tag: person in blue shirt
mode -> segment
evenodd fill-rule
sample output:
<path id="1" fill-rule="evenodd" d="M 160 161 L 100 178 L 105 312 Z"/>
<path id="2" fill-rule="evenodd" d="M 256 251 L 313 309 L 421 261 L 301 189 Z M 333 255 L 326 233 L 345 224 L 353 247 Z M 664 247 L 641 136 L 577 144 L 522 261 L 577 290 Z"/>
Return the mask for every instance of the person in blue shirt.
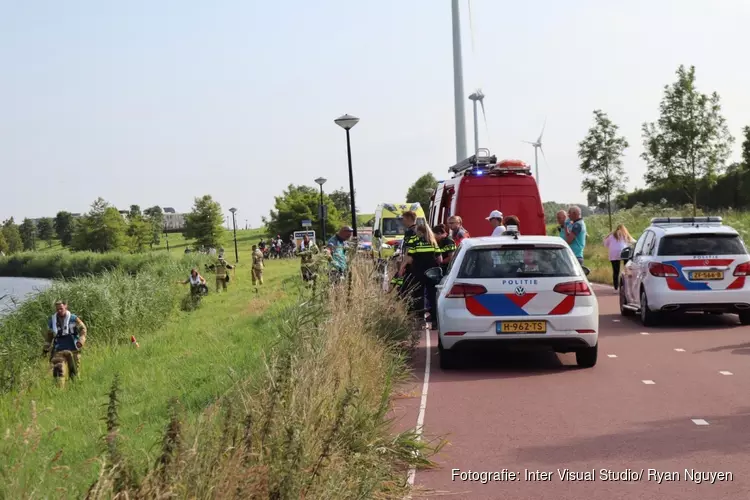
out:
<path id="1" fill-rule="evenodd" d="M 351 237 L 353 232 L 352 228 L 348 226 L 344 226 L 332 237 L 328 240 L 326 250 L 331 264 L 330 273 L 331 281 L 334 282 L 341 279 L 347 271 L 348 265 L 346 253 L 348 246 L 348 241 Z"/>
<path id="2" fill-rule="evenodd" d="M 564 226 L 564 239 L 569 245 L 580 264 L 583 265 L 584 257 L 584 252 L 586 241 L 586 227 L 581 214 L 581 209 L 577 206 L 571 206 L 568 211 L 568 216 L 570 223 Z"/>

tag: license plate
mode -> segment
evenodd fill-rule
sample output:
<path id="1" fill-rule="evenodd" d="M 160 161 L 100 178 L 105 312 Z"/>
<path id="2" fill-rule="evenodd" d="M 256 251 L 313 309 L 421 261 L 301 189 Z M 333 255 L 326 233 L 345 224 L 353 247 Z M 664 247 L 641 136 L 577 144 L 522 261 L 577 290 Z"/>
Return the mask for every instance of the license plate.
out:
<path id="1" fill-rule="evenodd" d="M 724 279 L 724 275 L 723 271 L 698 271 L 689 273 L 689 280 L 720 280 Z"/>
<path id="2" fill-rule="evenodd" d="M 546 321 L 505 321 L 503 322 L 498 322 L 496 326 L 496 333 L 546 333 Z"/>

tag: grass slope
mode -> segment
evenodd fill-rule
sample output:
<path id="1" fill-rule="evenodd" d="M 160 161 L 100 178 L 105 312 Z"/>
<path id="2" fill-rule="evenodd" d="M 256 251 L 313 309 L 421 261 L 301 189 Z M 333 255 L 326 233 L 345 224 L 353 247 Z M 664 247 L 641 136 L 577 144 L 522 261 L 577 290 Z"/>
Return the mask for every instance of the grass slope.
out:
<path id="1" fill-rule="evenodd" d="M 239 269 L 226 294 L 210 294 L 199 308 L 191 312 L 177 312 L 169 321 L 154 329 L 145 330 L 137 336 L 141 348 L 124 345 L 103 345 L 87 349 L 83 357 L 83 378 L 77 383 L 72 383 L 61 392 L 51 386 L 47 364 L 41 358 L 36 367 L 36 383 L 27 391 L 0 396 L 0 428 L 5 436 L 0 442 L 0 470 L 4 476 L 0 482 L 0 498 L 53 497 L 57 488 L 63 487 L 70 497 L 81 498 L 99 473 L 98 457 L 102 454 L 105 425 L 102 421 L 107 394 L 115 373 L 120 373 L 122 450 L 141 472 L 158 457 L 161 437 L 167 417 L 167 401 L 176 395 L 184 408 L 186 422 L 195 423 L 204 409 L 239 381 L 252 377 L 262 366 L 261 351 L 269 346 L 271 339 L 269 320 L 272 311 L 284 306 L 292 298 L 282 285 L 284 280 L 298 273 L 298 261 L 274 261 L 268 263 L 262 293 L 252 286 L 248 267 Z M 206 276 L 212 288 L 211 276 Z"/>

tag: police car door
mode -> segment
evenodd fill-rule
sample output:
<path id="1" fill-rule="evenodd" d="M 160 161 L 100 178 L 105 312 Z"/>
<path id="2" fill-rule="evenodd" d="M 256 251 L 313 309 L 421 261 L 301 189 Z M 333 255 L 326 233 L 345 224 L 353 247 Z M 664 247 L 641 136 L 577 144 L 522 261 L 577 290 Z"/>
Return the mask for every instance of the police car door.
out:
<path id="1" fill-rule="evenodd" d="M 650 256 L 653 251 L 655 243 L 655 236 L 654 231 L 646 230 L 642 236 L 643 245 L 640 240 L 636 247 L 633 259 L 633 265 L 632 269 L 633 273 L 631 281 L 631 300 L 633 304 L 640 304 L 640 289 L 641 285 L 649 271 L 649 264 L 651 260 Z"/>
<path id="2" fill-rule="evenodd" d="M 625 264 L 624 292 L 625 292 L 628 304 L 637 304 L 639 295 L 638 290 L 639 282 L 638 278 L 639 274 L 639 266 L 642 259 L 640 258 L 646 240 L 651 231 L 645 231 L 637 241 L 634 249 L 632 258 Z"/>

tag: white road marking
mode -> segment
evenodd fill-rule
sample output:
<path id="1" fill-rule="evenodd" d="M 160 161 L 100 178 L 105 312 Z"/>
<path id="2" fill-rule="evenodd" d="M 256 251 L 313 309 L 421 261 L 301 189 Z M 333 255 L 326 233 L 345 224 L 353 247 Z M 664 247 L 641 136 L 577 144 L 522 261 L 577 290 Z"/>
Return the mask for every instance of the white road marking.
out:
<path id="1" fill-rule="evenodd" d="M 424 377 L 420 405 L 417 422 L 416 433 L 416 439 L 421 441 L 426 410 L 427 402 L 431 362 L 431 357 L 430 353 L 431 349 L 430 340 L 431 334 L 431 330 L 425 330 L 426 353 Z M 412 467 L 408 473 L 408 485 L 413 486 L 415 482 L 416 468 Z"/>
<path id="2" fill-rule="evenodd" d="M 720 371 L 719 373 L 723 375 L 733 375 L 733 373 L 729 371 Z"/>
<path id="3" fill-rule="evenodd" d="M 611 358 L 617 358 L 617 355 L 613 354 L 608 354 L 608 357 Z"/>
<path id="4" fill-rule="evenodd" d="M 678 352 L 685 352 L 685 349 L 679 348 L 675 348 L 674 350 Z"/>
<path id="5" fill-rule="evenodd" d="M 709 425 L 709 424 L 706 420 L 702 419 L 692 419 L 692 422 L 696 425 Z"/>
<path id="6" fill-rule="evenodd" d="M 652 380 L 642 380 L 643 383 L 647 385 L 655 385 L 655 382 Z"/>
<path id="7" fill-rule="evenodd" d="M 640 332 L 641 335 L 649 335 L 649 333 L 647 332 Z"/>
<path id="8" fill-rule="evenodd" d="M 613 319 L 612 321 L 616 323 L 618 323 L 621 321 L 618 319 Z"/>

